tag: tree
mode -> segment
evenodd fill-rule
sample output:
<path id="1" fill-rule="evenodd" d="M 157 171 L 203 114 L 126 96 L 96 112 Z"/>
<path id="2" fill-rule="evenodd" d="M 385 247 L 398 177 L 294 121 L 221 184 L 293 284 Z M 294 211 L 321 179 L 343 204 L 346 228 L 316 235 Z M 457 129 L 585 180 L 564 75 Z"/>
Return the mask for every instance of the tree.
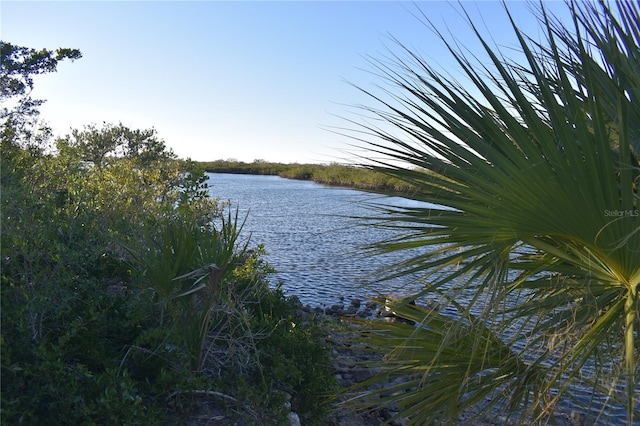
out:
<path id="1" fill-rule="evenodd" d="M 178 157 L 167 147 L 164 141 L 157 136 L 157 132 L 154 128 L 142 130 L 138 129 L 132 130 L 121 123 L 117 125 L 103 123 L 102 129 L 97 128 L 94 124 L 85 126 L 83 130 L 73 130 L 71 134 L 59 140 L 58 145 L 59 149 L 63 147 L 72 147 L 78 149 L 83 159 L 92 163 L 97 167 L 102 167 L 104 162 L 109 158 L 122 157 L 135 160 L 142 166 L 147 166 L 155 161 L 174 160 Z"/>
<path id="2" fill-rule="evenodd" d="M 372 62 L 381 76 L 397 90 L 382 94 L 368 93 L 381 107 L 366 110 L 406 134 L 406 139 L 378 127 L 362 126 L 371 137 L 365 141 L 370 151 L 388 160 L 371 160 L 369 166 L 421 188 L 412 198 L 430 203 L 428 207 L 387 207 L 382 215 L 383 224 L 404 230 L 403 237 L 373 246 L 376 252 L 406 251 L 413 254 L 387 274 L 393 277 L 424 273 L 425 289 L 416 297 L 436 297 L 451 309 L 436 311 L 396 302 L 392 309 L 420 325 L 375 322 L 363 341 L 386 354 L 380 381 L 394 375 L 406 378 L 392 387 L 360 393 L 355 399 L 366 407 L 395 402 L 414 424 L 453 423 L 462 411 L 488 399 L 485 409 L 501 407 L 512 417 L 552 421 L 549 416 L 562 399 L 571 400 L 597 420 L 608 415 L 607 407 L 623 407 L 628 425 L 640 420 L 637 396 L 639 377 L 640 198 L 638 193 L 640 149 L 640 15 L 638 3 L 573 3 L 568 4 L 573 26 L 566 27 L 539 5 L 536 14 L 547 41 L 537 42 L 520 31 L 509 15 L 524 60 L 517 62 L 491 46 L 470 21 L 487 54 L 488 63 L 477 64 L 435 29 L 474 88 L 466 88 L 402 45 L 391 61 Z"/>
<path id="3" fill-rule="evenodd" d="M 50 130 L 45 127 L 35 130 L 39 113 L 38 107 L 43 104 L 44 100 L 33 99 L 30 95 L 33 88 L 33 76 L 41 74 L 56 72 L 58 63 L 66 59 L 74 60 L 83 57 L 78 49 L 60 48 L 55 51 L 44 49 L 38 50 L 31 48 L 17 46 L 0 40 L 0 101 L 4 104 L 9 101 L 15 102 L 11 109 L 4 105 L 0 111 L 0 118 L 2 122 L 2 142 L 20 142 L 24 144 L 37 143 L 50 136 Z"/>

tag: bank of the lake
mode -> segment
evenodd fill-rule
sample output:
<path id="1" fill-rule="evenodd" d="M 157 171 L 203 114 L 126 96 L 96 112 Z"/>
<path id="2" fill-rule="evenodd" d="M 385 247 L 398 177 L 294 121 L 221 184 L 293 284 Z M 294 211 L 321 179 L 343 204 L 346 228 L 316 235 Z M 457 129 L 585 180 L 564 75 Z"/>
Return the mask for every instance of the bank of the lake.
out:
<path id="1" fill-rule="evenodd" d="M 406 182 L 369 168 L 351 165 L 337 164 L 291 164 L 256 161 L 250 163 L 228 160 L 218 160 L 210 162 L 199 162 L 198 164 L 210 173 L 266 175 L 276 175 L 288 179 L 307 180 L 326 185 L 337 186 L 367 190 L 373 190 L 399 194 L 404 194 L 415 192 L 418 188 Z"/>

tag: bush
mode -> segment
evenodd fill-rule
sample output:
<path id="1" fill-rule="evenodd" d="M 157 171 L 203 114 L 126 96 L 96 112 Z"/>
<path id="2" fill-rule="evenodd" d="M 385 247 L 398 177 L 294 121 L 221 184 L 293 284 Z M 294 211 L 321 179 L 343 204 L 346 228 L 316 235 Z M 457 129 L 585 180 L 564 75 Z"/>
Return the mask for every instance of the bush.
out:
<path id="1" fill-rule="evenodd" d="M 318 418 L 326 408 L 320 401 L 332 388 L 332 371 L 317 326 L 303 325 L 296 313 L 296 305 L 279 290 L 270 289 L 266 278 L 272 269 L 261 260 L 264 248 L 249 249 L 248 242 L 240 243 L 241 226 L 236 215 L 221 215 L 217 202 L 208 198 L 204 173 L 189 163 L 179 163 L 172 159 L 150 163 L 141 171 L 133 159 L 110 158 L 99 167 L 87 166 L 69 145 L 55 155 L 32 149 L 27 150 L 3 141 L 2 300 L 2 420 L 8 423 L 68 422 L 82 424 L 147 424 L 188 417 L 193 410 L 210 409 L 215 394 L 213 406 L 253 413 L 252 421 L 279 423 L 287 416 L 284 401 L 288 392 L 293 408 L 308 419 Z"/>
<path id="2" fill-rule="evenodd" d="M 212 408 L 206 399 L 214 397 L 240 411 L 248 409 L 256 423 L 281 423 L 286 415 L 284 389 L 293 395 L 293 403 L 303 416 L 314 417 L 323 411 L 320 405 L 306 402 L 331 382 L 326 352 L 313 325 L 292 329 L 289 324 L 299 323 L 293 304 L 278 290 L 272 291 L 265 280 L 271 269 L 261 261 L 262 249 L 250 250 L 247 244 L 238 244 L 241 230 L 236 217 L 223 217 L 217 199 L 211 199 L 203 169 L 191 161 L 179 161 L 152 129 L 136 131 L 120 125 L 88 126 L 56 141 L 56 152 L 48 145 L 51 129 L 37 126 L 38 108 L 44 101 L 29 98 L 34 75 L 54 71 L 59 60 L 81 58 L 81 52 L 72 49 L 36 50 L 0 42 L 2 61 L 0 78 L 4 84 L 0 98 L 16 100 L 14 110 L 2 109 L 0 188 L 2 195 L 1 298 L 2 332 L 0 339 L 2 357 L 1 422 L 11 424 L 181 424 L 191 411 Z M 226 356 L 219 361 L 210 355 L 218 347 Z M 314 370 L 304 370 L 308 361 L 320 366 Z M 279 357 L 289 348 L 296 349 L 291 356 Z"/>

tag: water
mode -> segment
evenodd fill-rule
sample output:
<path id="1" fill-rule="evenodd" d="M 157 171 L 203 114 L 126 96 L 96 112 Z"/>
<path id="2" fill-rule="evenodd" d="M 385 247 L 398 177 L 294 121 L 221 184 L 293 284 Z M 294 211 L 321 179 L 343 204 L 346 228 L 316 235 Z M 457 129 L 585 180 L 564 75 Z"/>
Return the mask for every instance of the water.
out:
<path id="1" fill-rule="evenodd" d="M 210 174 L 211 196 L 231 201 L 233 209 L 238 208 L 240 218 L 247 217 L 243 232 L 251 237 L 252 245 L 264 244 L 267 252 L 265 259 L 278 271 L 272 278 L 273 284 L 281 281 L 285 292 L 290 295 L 297 295 L 302 303 L 314 306 L 327 306 L 356 298 L 366 299 L 376 295 L 378 291 L 387 293 L 398 288 L 416 289 L 420 286 L 414 279 L 397 280 L 381 285 L 370 284 L 379 276 L 385 265 L 400 259 L 390 255 L 370 257 L 363 257 L 361 248 L 365 245 L 389 237 L 391 231 L 362 226 L 362 222 L 353 218 L 371 215 L 372 211 L 363 206 L 364 202 L 388 203 L 396 205 L 412 205 L 413 201 L 397 197 L 382 197 L 356 190 L 324 186 L 308 181 L 289 180 L 275 176 Z"/>
<path id="2" fill-rule="evenodd" d="M 248 214 L 244 229 L 245 235 L 251 234 L 252 245 L 264 244 L 267 252 L 266 259 L 278 272 L 271 278 L 274 286 L 279 280 L 288 295 L 297 295 L 303 303 L 313 306 L 329 306 L 356 298 L 364 299 L 402 289 L 408 292 L 422 287 L 417 277 L 408 277 L 381 284 L 374 283 L 388 264 L 402 260 L 406 253 L 363 258 L 361 248 L 366 245 L 392 236 L 394 231 L 363 226 L 361 221 L 351 218 L 369 216 L 373 213 L 363 203 L 370 202 L 400 206 L 415 206 L 417 202 L 397 197 L 382 197 L 356 190 L 324 186 L 308 181 L 289 180 L 274 176 L 210 174 L 211 196 L 231 201 L 233 208 L 237 207 L 241 218 Z M 625 412 L 624 407 L 612 407 L 585 388 L 575 392 L 583 407 L 591 406 L 591 413 L 597 413 L 603 404 L 606 413 L 597 424 L 624 424 Z M 585 408 L 564 401 L 560 403 L 563 413 L 580 412 Z M 559 424 L 567 424 L 564 418 L 558 418 Z"/>

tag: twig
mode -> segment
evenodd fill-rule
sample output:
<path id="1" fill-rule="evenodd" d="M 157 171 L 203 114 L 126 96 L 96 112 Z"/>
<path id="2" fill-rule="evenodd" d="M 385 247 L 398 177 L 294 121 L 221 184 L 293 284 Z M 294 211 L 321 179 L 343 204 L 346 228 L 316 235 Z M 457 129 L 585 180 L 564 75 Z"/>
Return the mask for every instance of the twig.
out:
<path id="1" fill-rule="evenodd" d="M 233 402 L 237 402 L 237 399 L 233 397 L 220 392 L 208 390 L 188 390 L 180 391 L 182 390 L 177 390 L 168 395 L 165 399 L 169 399 L 177 395 L 187 393 L 191 394 L 208 395 L 216 396 L 233 401 Z"/>

